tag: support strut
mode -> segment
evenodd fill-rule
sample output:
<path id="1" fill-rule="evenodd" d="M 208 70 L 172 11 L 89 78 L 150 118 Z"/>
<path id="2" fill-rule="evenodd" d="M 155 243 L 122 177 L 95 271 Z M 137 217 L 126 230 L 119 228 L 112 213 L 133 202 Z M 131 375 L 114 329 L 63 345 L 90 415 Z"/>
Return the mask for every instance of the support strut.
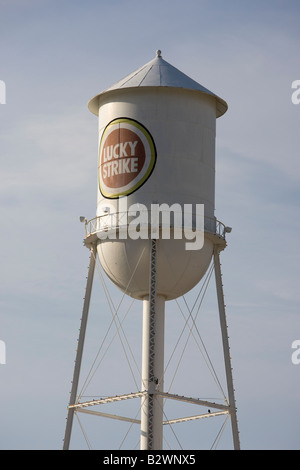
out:
<path id="1" fill-rule="evenodd" d="M 157 255 L 157 239 L 151 239 L 150 260 L 150 273 L 149 298 L 143 300 L 143 337 L 142 370 L 142 390 L 147 393 L 142 397 L 141 410 L 141 439 L 140 446 L 141 450 L 161 450 L 163 437 L 163 397 L 154 392 L 163 391 L 164 357 L 164 312 L 165 302 L 164 298 L 157 295 L 156 289 L 157 271 L 156 267 Z"/>
<path id="2" fill-rule="evenodd" d="M 71 392 L 70 397 L 69 406 L 74 405 L 76 401 L 79 379 L 82 359 L 85 336 L 88 317 L 90 301 L 92 289 L 97 253 L 96 252 L 96 244 L 93 244 L 91 248 L 90 260 L 85 294 L 82 314 L 80 331 L 79 335 L 78 344 L 75 362 Z M 69 450 L 74 414 L 75 409 L 69 407 L 68 412 L 64 439 L 63 450 Z"/>
<path id="3" fill-rule="evenodd" d="M 226 319 L 226 315 L 223 290 L 221 269 L 219 253 L 219 249 L 215 245 L 214 254 L 214 264 L 216 284 L 218 302 L 220 323 L 223 346 L 224 359 L 229 403 L 229 411 L 231 419 L 232 432 L 234 448 L 236 450 L 240 450 L 240 444 L 238 426 L 233 381 L 228 335 L 228 331 Z"/>

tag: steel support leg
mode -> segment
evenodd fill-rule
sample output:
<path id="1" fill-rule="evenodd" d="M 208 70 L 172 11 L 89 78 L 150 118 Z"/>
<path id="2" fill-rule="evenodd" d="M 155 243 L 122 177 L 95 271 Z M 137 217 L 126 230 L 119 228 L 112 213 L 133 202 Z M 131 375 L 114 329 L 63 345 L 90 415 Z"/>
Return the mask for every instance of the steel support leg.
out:
<path id="1" fill-rule="evenodd" d="M 240 450 L 240 444 L 236 409 L 234 391 L 232 369 L 231 364 L 229 343 L 228 336 L 228 332 L 223 290 L 221 269 L 219 253 L 218 247 L 215 247 L 214 252 L 214 264 L 216 284 L 218 302 L 220 322 L 223 346 L 223 350 L 225 363 L 225 368 L 229 403 L 233 438 L 234 450 Z"/>
<path id="2" fill-rule="evenodd" d="M 143 346 L 142 369 L 142 390 L 146 391 L 147 395 L 142 398 L 141 411 L 141 439 L 140 446 L 141 450 L 161 450 L 163 438 L 163 398 L 154 392 L 163 391 L 164 357 L 164 312 L 165 302 L 164 298 L 157 296 L 156 287 L 156 282 L 157 274 L 156 270 L 157 240 L 152 238 L 151 242 L 150 265 L 150 276 L 149 299 L 144 299 L 143 304 Z"/>
<path id="3" fill-rule="evenodd" d="M 69 405 L 74 405 L 76 401 L 79 380 L 82 357 L 87 324 L 89 309 L 91 295 L 94 275 L 96 260 L 96 245 L 94 244 L 91 249 L 90 261 L 89 266 L 87 281 L 82 314 L 80 331 L 79 336 L 73 378 L 71 391 Z M 69 449 L 74 413 L 74 408 L 69 408 L 68 413 L 65 432 L 64 442 L 63 446 L 63 450 L 67 450 Z"/>

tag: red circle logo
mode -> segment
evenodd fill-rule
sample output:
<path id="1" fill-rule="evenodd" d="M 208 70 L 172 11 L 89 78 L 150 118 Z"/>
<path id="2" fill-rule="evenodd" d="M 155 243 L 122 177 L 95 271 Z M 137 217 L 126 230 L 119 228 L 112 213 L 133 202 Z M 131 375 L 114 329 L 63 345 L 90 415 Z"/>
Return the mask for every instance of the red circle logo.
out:
<path id="1" fill-rule="evenodd" d="M 154 167 L 156 160 L 156 151 L 153 139 L 145 127 L 136 121 L 125 118 L 117 119 L 108 124 L 103 133 L 101 138 L 99 154 L 99 180 L 100 190 L 103 195 L 108 198 L 115 198 L 130 194 L 140 187 L 149 177 Z"/>

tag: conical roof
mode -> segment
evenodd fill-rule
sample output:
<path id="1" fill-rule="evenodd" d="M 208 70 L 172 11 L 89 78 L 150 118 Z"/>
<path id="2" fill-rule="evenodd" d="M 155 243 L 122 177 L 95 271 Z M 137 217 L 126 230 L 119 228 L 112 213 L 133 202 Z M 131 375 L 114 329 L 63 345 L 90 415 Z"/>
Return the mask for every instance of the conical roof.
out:
<path id="1" fill-rule="evenodd" d="M 88 104 L 89 110 L 98 116 L 98 97 L 106 93 L 116 90 L 121 89 L 143 87 L 171 87 L 187 89 L 202 93 L 208 94 L 216 98 L 216 105 L 217 117 L 222 116 L 228 109 L 227 103 L 222 99 L 198 83 L 176 68 L 164 60 L 161 55 L 161 51 L 157 50 L 155 58 L 137 70 L 128 75 L 107 89 L 90 100 Z"/>

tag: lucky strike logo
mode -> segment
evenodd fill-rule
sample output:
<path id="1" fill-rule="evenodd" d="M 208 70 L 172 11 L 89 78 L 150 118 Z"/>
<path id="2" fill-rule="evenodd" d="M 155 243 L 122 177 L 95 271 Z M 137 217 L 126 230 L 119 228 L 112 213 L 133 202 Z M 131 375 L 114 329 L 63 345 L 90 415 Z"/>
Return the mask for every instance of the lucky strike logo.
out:
<path id="1" fill-rule="evenodd" d="M 145 127 L 136 121 L 126 118 L 121 118 L 113 121 L 106 126 L 101 138 L 99 154 L 99 184 L 102 195 L 108 198 L 115 198 L 130 194 L 140 187 L 149 177 L 154 167 L 156 160 L 156 151 L 154 142 L 150 134 Z"/>

